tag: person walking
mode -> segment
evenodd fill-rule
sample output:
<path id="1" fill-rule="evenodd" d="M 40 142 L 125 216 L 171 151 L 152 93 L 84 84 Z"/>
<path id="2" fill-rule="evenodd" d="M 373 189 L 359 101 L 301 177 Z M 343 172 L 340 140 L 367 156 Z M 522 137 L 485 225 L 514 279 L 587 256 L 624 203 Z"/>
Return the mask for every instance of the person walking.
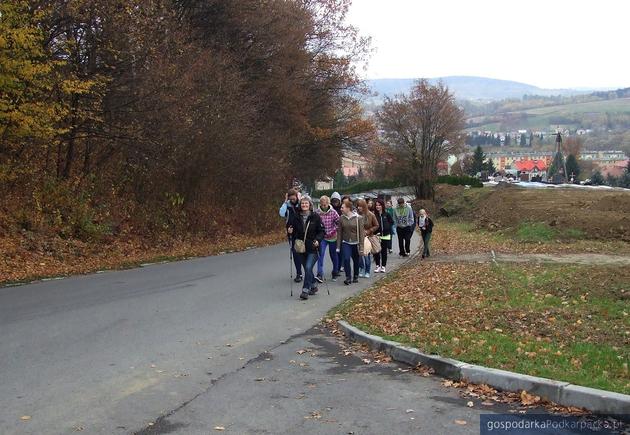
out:
<path id="1" fill-rule="evenodd" d="M 419 212 L 419 227 L 421 234 L 423 242 L 423 249 L 422 258 L 430 257 L 430 243 L 433 227 L 433 222 L 426 211 L 427 210 L 421 209 Z"/>
<path id="2" fill-rule="evenodd" d="M 399 250 L 399 255 L 403 257 L 408 257 L 410 254 L 410 243 L 413 233 L 415 224 L 413 211 L 410 205 L 406 204 L 404 198 L 398 198 L 398 206 L 394 210 L 394 220 L 396 227 L 396 233 L 398 238 Z"/>
<path id="3" fill-rule="evenodd" d="M 364 218 L 365 237 L 369 237 L 374 235 L 378 228 L 378 223 L 374 214 L 368 209 L 368 205 L 366 201 L 362 199 L 357 201 L 357 213 Z M 362 250 L 360 268 L 362 264 L 362 272 L 360 272 L 359 277 L 370 278 L 372 256 L 371 251 L 371 246 L 365 246 L 365 251 Z"/>
<path id="4" fill-rule="evenodd" d="M 335 281 L 339 275 L 339 257 L 336 251 L 337 228 L 339 220 L 339 215 L 330 204 L 330 198 L 324 195 L 320 199 L 319 205 L 316 212 L 319 215 L 325 230 L 324 240 L 320 245 L 318 261 L 317 275 L 314 278 L 321 283 L 324 281 L 324 262 L 326 249 L 328 248 L 331 261 L 333 266 L 332 273 L 332 280 Z"/>
<path id="5" fill-rule="evenodd" d="M 394 220 L 394 210 L 391 199 L 386 202 L 386 209 L 387 213 L 391 216 L 392 220 Z M 396 225 L 392 225 L 391 235 L 393 240 L 394 235 L 395 237 L 396 235 Z M 393 241 L 391 239 L 389 243 L 388 253 L 391 254 L 393 253 L 392 249 Z"/>
<path id="6" fill-rule="evenodd" d="M 386 211 L 385 203 L 382 200 L 378 199 L 375 204 L 375 217 L 379 226 L 376 233 L 381 239 L 381 252 L 374 254 L 375 264 L 376 264 L 375 273 L 385 273 L 386 271 L 387 258 L 388 252 L 391 246 L 392 238 L 392 228 L 394 224 L 393 218 Z"/>
<path id="7" fill-rule="evenodd" d="M 363 218 L 353 211 L 350 201 L 344 201 L 341 208 L 342 214 L 339 220 L 337 235 L 337 252 L 343 252 L 344 268 L 346 278 L 343 284 L 348 285 L 358 282 L 359 260 L 359 253 L 364 250 L 363 242 L 365 235 L 365 231 Z M 351 259 L 353 264 L 353 270 L 351 267 Z"/>
<path id="8" fill-rule="evenodd" d="M 337 192 L 333 192 L 330 199 L 331 205 L 335 211 L 336 211 L 339 216 L 341 215 L 341 197 L 339 193 Z"/>
<path id="9" fill-rule="evenodd" d="M 337 212 L 338 216 L 341 216 L 341 207 L 342 201 L 341 196 L 338 192 L 334 192 L 331 196 L 331 205 L 336 212 Z M 337 257 L 338 265 L 338 272 L 341 273 L 343 268 L 343 262 L 342 253 L 337 253 L 336 250 L 333 250 L 335 254 L 338 258 Z"/>
<path id="10" fill-rule="evenodd" d="M 286 223 L 293 219 L 295 215 L 299 214 L 299 192 L 294 189 L 289 189 L 285 196 L 285 200 L 279 210 L 279 215 L 284 218 Z M 295 240 L 293 236 L 289 234 L 288 237 L 293 261 L 296 272 L 294 280 L 297 284 L 302 281 L 302 267 L 301 256 L 296 253 L 294 245 Z"/>
<path id="11" fill-rule="evenodd" d="M 317 213 L 313 212 L 313 205 L 309 197 L 303 197 L 300 201 L 300 210 L 298 214 L 294 214 L 291 219 L 287 224 L 287 233 L 292 236 L 296 243 L 303 242 L 304 246 L 304 252 L 300 252 L 296 249 L 304 267 L 304 279 L 302 291 L 300 295 L 300 299 L 306 300 L 309 296 L 317 293 L 318 289 L 315 284 L 313 269 L 318 256 L 319 247 L 324 237 L 325 230 L 320 217 Z"/>

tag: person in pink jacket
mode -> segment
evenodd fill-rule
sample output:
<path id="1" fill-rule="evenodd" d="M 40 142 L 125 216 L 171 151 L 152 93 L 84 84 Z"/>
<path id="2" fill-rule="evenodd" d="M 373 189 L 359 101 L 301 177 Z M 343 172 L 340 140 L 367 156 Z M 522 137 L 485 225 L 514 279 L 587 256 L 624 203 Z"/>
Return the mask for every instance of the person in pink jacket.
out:
<path id="1" fill-rule="evenodd" d="M 332 281 L 336 280 L 339 275 L 339 256 L 336 251 L 337 235 L 337 228 L 339 221 L 339 215 L 331 205 L 330 200 L 328 196 L 321 196 L 319 206 L 316 212 L 320 217 L 325 229 L 324 239 L 320 246 L 319 253 L 317 274 L 315 278 L 320 284 L 324 279 L 324 261 L 326 248 L 328 248 L 331 261 L 333 266 L 332 275 Z"/>

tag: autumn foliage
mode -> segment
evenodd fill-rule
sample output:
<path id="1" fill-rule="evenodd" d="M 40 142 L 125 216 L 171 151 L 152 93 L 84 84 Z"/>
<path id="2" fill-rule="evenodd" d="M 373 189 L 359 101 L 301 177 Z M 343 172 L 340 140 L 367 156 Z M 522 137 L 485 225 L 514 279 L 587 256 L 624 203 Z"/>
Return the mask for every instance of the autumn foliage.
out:
<path id="1" fill-rule="evenodd" d="M 356 97 L 361 87 L 353 66 L 366 55 L 369 43 L 343 22 L 349 6 L 349 0 L 258 1 L 254 0 L 95 0 L 49 1 L 19 0 L 0 4 L 0 144 L 1 236 L 19 230 L 90 239 L 127 233 L 202 232 L 206 234 L 267 230 L 275 224 L 274 209 L 289 183 L 298 176 L 304 182 L 335 173 L 343 147 L 370 133 L 371 125 L 363 119 Z"/>

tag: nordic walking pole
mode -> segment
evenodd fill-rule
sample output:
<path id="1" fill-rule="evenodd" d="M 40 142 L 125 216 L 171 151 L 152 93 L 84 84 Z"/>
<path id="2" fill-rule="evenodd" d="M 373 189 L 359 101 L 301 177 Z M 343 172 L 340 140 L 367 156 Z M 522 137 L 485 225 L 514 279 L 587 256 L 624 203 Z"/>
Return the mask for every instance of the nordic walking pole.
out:
<path id="1" fill-rule="evenodd" d="M 330 295 L 329 287 L 325 275 L 325 273 L 323 277 L 322 277 L 325 284 L 327 290 L 327 294 Z M 317 249 L 317 262 L 319 262 L 320 256 L 320 246 L 318 246 Z M 330 247 L 329 248 L 330 250 Z"/>
<path id="2" fill-rule="evenodd" d="M 293 250 L 291 240 L 291 238 L 288 239 L 289 246 L 289 250 L 290 256 L 289 254 L 290 263 L 289 261 L 290 277 L 290 294 L 292 298 L 293 296 L 292 284 L 293 282 L 293 277 L 292 273 L 293 269 Z"/>

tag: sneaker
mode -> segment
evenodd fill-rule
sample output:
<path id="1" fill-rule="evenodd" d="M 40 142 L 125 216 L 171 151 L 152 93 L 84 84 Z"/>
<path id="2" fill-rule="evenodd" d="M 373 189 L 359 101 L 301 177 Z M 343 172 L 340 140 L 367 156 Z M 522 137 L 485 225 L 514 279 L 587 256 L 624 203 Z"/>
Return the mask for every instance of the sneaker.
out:
<path id="1" fill-rule="evenodd" d="M 313 287 L 313 289 L 312 287 L 308 293 L 310 295 L 314 295 L 318 292 L 318 288 L 317 287 Z"/>
<path id="2" fill-rule="evenodd" d="M 366 277 L 364 272 L 360 271 L 358 275 L 359 278 L 364 278 Z"/>
<path id="3" fill-rule="evenodd" d="M 391 250 L 392 249 L 388 250 L 388 254 L 392 254 L 394 252 Z"/>
<path id="4" fill-rule="evenodd" d="M 321 275 L 317 275 L 316 277 L 315 275 L 315 280 L 319 282 L 319 283 L 323 283 L 324 281 Z"/>
<path id="5" fill-rule="evenodd" d="M 359 282 L 358 277 L 354 277 L 352 281 L 352 283 L 357 283 Z"/>
<path id="6" fill-rule="evenodd" d="M 364 276 L 364 278 L 370 278 L 370 273 L 365 273 Z"/>
<path id="7" fill-rule="evenodd" d="M 344 282 L 345 285 L 350 285 L 352 282 L 353 281 L 349 279 L 345 279 Z"/>
<path id="8" fill-rule="evenodd" d="M 380 272 L 382 273 L 386 273 L 386 269 L 383 265 L 383 268 L 382 266 Z"/>
<path id="9" fill-rule="evenodd" d="M 302 281 L 302 279 L 303 279 L 301 275 L 297 275 L 294 279 L 294 282 L 298 283 Z"/>
<path id="10" fill-rule="evenodd" d="M 380 273 L 381 271 L 381 266 L 376 266 L 374 272 L 375 273 Z"/>
<path id="11" fill-rule="evenodd" d="M 305 300 L 307 300 L 309 296 L 309 294 L 308 293 L 303 291 L 300 295 L 300 299 Z"/>

